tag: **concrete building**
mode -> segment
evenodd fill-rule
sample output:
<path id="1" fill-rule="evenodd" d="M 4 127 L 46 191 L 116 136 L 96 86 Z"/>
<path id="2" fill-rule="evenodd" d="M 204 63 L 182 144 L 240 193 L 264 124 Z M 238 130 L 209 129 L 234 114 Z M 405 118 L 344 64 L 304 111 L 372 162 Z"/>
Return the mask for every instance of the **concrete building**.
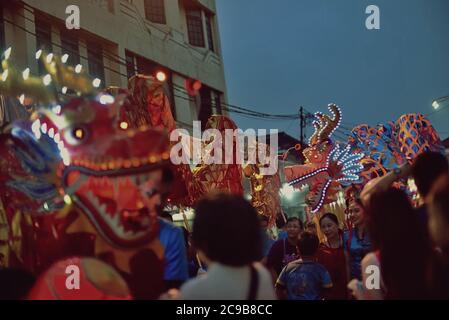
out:
<path id="1" fill-rule="evenodd" d="M 23 68 L 29 67 L 33 73 L 43 73 L 42 68 L 35 59 L 35 52 L 40 49 L 60 54 L 68 53 L 70 57 L 68 63 L 74 65 L 81 63 L 93 77 L 99 77 L 105 86 L 114 86 L 127 87 L 127 79 L 136 73 L 153 75 L 158 71 L 164 71 L 168 76 L 168 82 L 172 97 L 174 115 L 180 127 L 190 128 L 193 120 L 206 120 L 211 114 L 222 113 L 221 105 L 226 99 L 226 88 L 215 4 L 215 0 L 25 0 L 0 0 L 0 45 L 3 49 L 12 46 L 16 63 Z M 71 4 L 80 8 L 80 30 L 67 30 L 66 19 L 71 15 L 65 11 Z M 188 96 L 185 87 L 197 80 L 203 84 L 197 97 Z"/>

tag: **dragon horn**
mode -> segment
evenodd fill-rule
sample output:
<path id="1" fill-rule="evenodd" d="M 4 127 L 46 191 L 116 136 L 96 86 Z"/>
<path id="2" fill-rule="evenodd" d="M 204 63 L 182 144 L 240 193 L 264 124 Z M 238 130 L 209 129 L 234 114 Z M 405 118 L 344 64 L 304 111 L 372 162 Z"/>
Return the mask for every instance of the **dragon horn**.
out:
<path id="1" fill-rule="evenodd" d="M 336 105 L 335 104 L 331 104 L 327 107 L 333 115 L 333 118 L 331 118 L 327 115 L 323 116 L 323 120 L 325 124 L 324 128 L 323 128 L 319 134 L 319 138 L 318 139 L 319 141 L 323 141 L 330 138 L 332 134 L 340 124 L 342 117 L 340 108 Z"/>

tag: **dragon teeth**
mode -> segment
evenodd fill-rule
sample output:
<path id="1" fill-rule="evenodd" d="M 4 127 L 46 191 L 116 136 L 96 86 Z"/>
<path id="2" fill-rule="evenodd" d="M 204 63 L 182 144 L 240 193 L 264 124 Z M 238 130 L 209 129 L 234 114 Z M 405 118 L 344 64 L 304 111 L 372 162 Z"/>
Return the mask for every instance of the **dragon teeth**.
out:
<path id="1" fill-rule="evenodd" d="M 119 178 L 113 178 L 112 181 L 114 196 L 116 198 L 118 197 L 119 191 Z"/>
<path id="2" fill-rule="evenodd" d="M 132 182 L 136 185 L 138 185 L 138 176 L 130 176 Z"/>

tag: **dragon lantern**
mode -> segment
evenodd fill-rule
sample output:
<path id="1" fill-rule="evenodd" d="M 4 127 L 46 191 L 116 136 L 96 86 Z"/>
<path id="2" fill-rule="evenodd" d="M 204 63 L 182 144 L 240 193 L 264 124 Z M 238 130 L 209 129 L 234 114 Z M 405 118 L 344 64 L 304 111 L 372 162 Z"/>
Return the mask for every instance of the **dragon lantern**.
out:
<path id="1" fill-rule="evenodd" d="M 318 212 L 324 204 L 332 202 L 335 194 L 341 186 L 349 185 L 359 180 L 359 175 L 363 168 L 360 162 L 363 155 L 358 153 L 353 153 L 349 145 L 344 146 L 333 142 L 331 138 L 333 132 L 339 127 L 341 120 L 341 110 L 334 104 L 330 104 L 328 107 L 333 117 L 319 113 L 315 114 L 316 121 L 314 121 L 315 132 L 310 139 L 308 147 L 303 152 L 305 159 L 305 164 L 286 167 L 284 170 L 286 179 L 289 185 L 299 188 L 307 183 L 311 189 L 306 198 L 312 208 L 313 213 Z"/>
<path id="2" fill-rule="evenodd" d="M 282 211 L 280 203 L 280 199 L 279 192 L 281 185 L 279 173 L 277 172 L 273 175 L 263 175 L 260 170 L 263 166 L 267 166 L 258 161 L 254 164 L 249 164 L 243 168 L 244 176 L 249 179 L 251 194 L 251 205 L 257 210 L 258 214 L 269 218 L 269 225 L 270 227 L 274 225 L 278 216 Z M 265 148 L 266 152 L 270 152 L 270 146 L 266 144 L 256 142 L 256 148 L 252 151 L 258 153 L 258 148 Z"/>
<path id="3" fill-rule="evenodd" d="M 444 148 L 438 135 L 428 119 L 424 116 L 420 114 L 404 114 L 395 122 L 389 122 L 385 124 L 381 124 L 376 127 L 371 127 L 365 124 L 357 126 L 353 129 L 349 138 L 348 142 L 352 149 L 358 152 L 363 152 L 365 155 L 361 162 L 365 166 L 361 175 L 364 183 L 374 178 L 382 176 L 391 170 L 400 166 L 409 160 L 424 152 L 429 151 L 444 152 Z"/>
<path id="4" fill-rule="evenodd" d="M 234 136 L 232 149 L 234 152 L 234 158 L 231 164 L 223 164 L 215 163 L 209 164 L 205 157 L 213 157 L 213 154 L 203 154 L 202 163 L 198 165 L 193 169 L 194 199 L 198 200 L 198 199 L 212 191 L 221 191 L 228 192 L 240 195 L 243 195 L 242 176 L 242 168 L 237 162 L 235 157 L 237 148 L 236 143 L 236 139 Z M 225 130 L 228 129 L 236 130 L 237 126 L 232 120 L 225 116 L 217 115 L 212 115 L 209 119 L 205 127 L 206 130 L 211 129 L 215 129 L 219 131 L 222 136 L 225 136 Z M 222 147 L 222 155 L 224 155 L 226 146 L 223 142 Z M 209 141 L 209 143 L 214 143 L 214 141 Z"/>

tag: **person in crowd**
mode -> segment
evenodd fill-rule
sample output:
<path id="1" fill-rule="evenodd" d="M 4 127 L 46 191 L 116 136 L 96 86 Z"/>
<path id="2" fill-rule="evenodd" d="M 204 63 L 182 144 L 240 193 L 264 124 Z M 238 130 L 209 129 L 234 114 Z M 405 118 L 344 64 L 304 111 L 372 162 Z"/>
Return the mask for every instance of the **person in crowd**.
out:
<path id="1" fill-rule="evenodd" d="M 286 230 L 288 235 L 287 238 L 278 240 L 273 244 L 269 253 L 267 257 L 267 262 L 266 264 L 270 271 L 275 282 L 282 269 L 290 262 L 298 259 L 300 252 L 298 245 L 299 236 L 303 231 L 303 223 L 298 217 L 292 217 L 287 219 Z"/>
<path id="2" fill-rule="evenodd" d="M 268 254 L 271 248 L 275 241 L 271 236 L 271 235 L 268 229 L 269 221 L 269 217 L 263 215 L 259 215 L 260 224 L 261 228 L 263 245 L 261 262 L 265 264 L 267 259 Z"/>
<path id="3" fill-rule="evenodd" d="M 361 195 L 362 200 L 364 203 L 368 203 L 370 197 L 373 193 L 387 189 L 395 182 L 399 180 L 404 179 L 410 176 L 414 179 L 420 198 L 421 204 L 416 210 L 420 220 L 423 230 L 427 233 L 427 222 L 428 218 L 427 209 L 428 196 L 433 183 L 437 180 L 439 176 L 449 173 L 449 164 L 446 158 L 443 154 L 436 152 L 426 152 L 421 154 L 414 160 L 413 164 L 406 163 L 399 168 L 393 170 L 384 176 L 368 183 Z"/>
<path id="4" fill-rule="evenodd" d="M 298 244 L 301 254 L 299 259 L 289 263 L 281 272 L 276 282 L 276 293 L 279 299 L 284 300 L 322 300 L 325 294 L 325 291 L 332 287 L 332 283 L 330 275 L 324 266 L 316 262 L 315 255 L 319 246 L 319 239 L 315 234 L 305 230 L 301 235 L 299 239 Z"/>
<path id="5" fill-rule="evenodd" d="M 360 284 L 354 283 L 349 286 L 354 289 L 357 299 L 379 300 L 384 299 L 407 299 L 425 299 L 427 295 L 427 274 L 429 267 L 431 249 L 427 235 L 423 232 L 419 218 L 416 214 L 407 195 L 404 191 L 394 188 L 390 188 L 385 191 L 380 191 L 371 195 L 367 209 L 367 225 L 372 241 L 374 251 L 370 252 L 363 258 L 361 266 L 362 270 L 362 280 Z M 380 271 L 377 285 L 376 278 L 368 279 L 373 273 L 373 265 Z"/>
<path id="6" fill-rule="evenodd" d="M 276 220 L 276 226 L 278 230 L 278 233 L 277 240 L 285 239 L 288 237 L 286 229 L 287 219 L 288 219 L 284 213 L 282 212 L 281 211 L 278 215 L 278 217 Z"/>
<path id="7" fill-rule="evenodd" d="M 313 233 L 317 235 L 317 227 L 315 222 L 313 221 L 308 221 L 306 224 L 306 231 L 312 232 Z"/>
<path id="8" fill-rule="evenodd" d="M 187 300 L 267 300 L 276 299 L 269 272 L 258 262 L 262 249 L 262 240 L 258 215 L 249 202 L 239 196 L 222 193 L 211 194 L 200 200 L 196 207 L 196 214 L 193 226 L 192 240 L 202 260 L 206 261 L 208 265 L 208 270 L 206 274 L 189 281 L 181 287 L 179 298 Z"/>
<path id="9" fill-rule="evenodd" d="M 148 192 L 153 194 L 151 198 L 154 202 L 158 213 L 159 231 L 159 240 L 164 249 L 164 275 L 165 289 L 168 290 L 173 288 L 178 289 L 189 277 L 189 271 L 187 251 L 183 230 L 173 224 L 173 220 L 172 215 L 164 210 L 164 206 L 168 201 L 170 190 L 174 177 L 171 169 L 165 169 L 163 172 L 162 184 L 158 190 L 153 190 L 150 185 Z M 150 206 L 147 202 L 146 206 Z"/>
<path id="10" fill-rule="evenodd" d="M 361 261 L 367 253 L 371 251 L 371 241 L 365 226 L 365 210 L 359 198 L 356 198 L 351 201 L 347 210 L 350 226 L 348 230 L 343 233 L 343 243 L 345 251 L 345 255 L 347 256 L 349 279 L 356 279 L 361 280 Z"/>
<path id="11" fill-rule="evenodd" d="M 428 212 L 427 207 L 430 191 L 434 182 L 438 179 L 439 176 L 449 173 L 449 164 L 446 158 L 443 154 L 435 152 L 427 152 L 429 153 L 424 153 L 417 157 L 417 158 L 413 164 L 411 172 L 420 196 L 421 201 L 421 205 L 417 210 L 418 215 L 425 230 L 427 233 L 428 217 Z"/>
<path id="12" fill-rule="evenodd" d="M 317 255 L 317 261 L 327 269 L 331 277 L 334 286 L 326 292 L 326 300 L 343 300 L 347 299 L 347 266 L 345 256 L 343 241 L 343 233 L 339 226 L 339 222 L 337 216 L 332 213 L 326 213 L 319 219 L 319 224 L 321 231 L 324 235 L 325 239 L 320 245 Z"/>
<path id="13" fill-rule="evenodd" d="M 438 248 L 434 254 L 432 264 L 432 278 L 430 282 L 430 290 L 432 294 L 431 298 L 440 299 L 449 299 L 449 213 L 449 174 L 441 176 L 435 183 L 429 194 L 428 209 L 429 217 L 429 221 L 428 225 L 430 234 L 433 241 Z"/>
<path id="14" fill-rule="evenodd" d="M 184 238 L 184 233 L 182 229 L 176 226 L 165 219 L 159 218 L 160 231 L 159 234 L 159 239 L 164 249 L 164 259 L 165 263 L 164 268 L 164 279 L 167 290 L 174 288 L 179 288 L 185 281 L 189 279 L 189 270 L 186 244 Z"/>

